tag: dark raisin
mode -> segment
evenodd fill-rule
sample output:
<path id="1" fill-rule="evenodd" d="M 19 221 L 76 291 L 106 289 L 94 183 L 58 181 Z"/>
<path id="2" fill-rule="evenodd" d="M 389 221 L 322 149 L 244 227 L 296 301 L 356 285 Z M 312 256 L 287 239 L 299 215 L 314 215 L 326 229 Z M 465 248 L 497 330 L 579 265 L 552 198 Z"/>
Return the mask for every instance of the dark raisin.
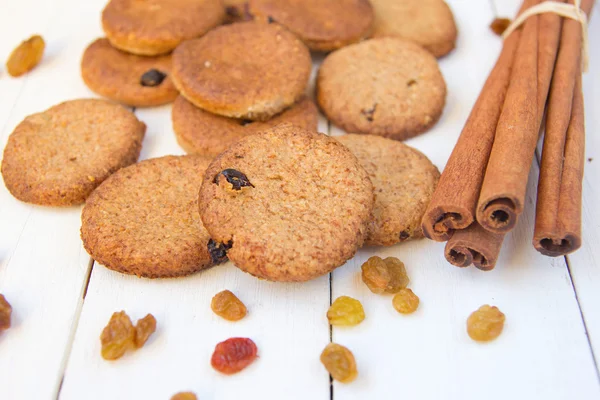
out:
<path id="1" fill-rule="evenodd" d="M 267 17 L 267 22 L 270 24 L 274 22 L 275 22 L 274 18 L 270 16 Z"/>
<path id="2" fill-rule="evenodd" d="M 140 83 L 142 86 L 151 87 L 157 86 L 161 84 L 167 75 L 160 71 L 155 69 L 151 69 L 143 74 L 141 78 Z"/>
<path id="3" fill-rule="evenodd" d="M 374 114 L 376 110 L 377 106 L 377 103 L 375 103 L 372 107 L 371 109 L 362 109 L 361 112 L 366 118 L 369 122 L 372 122 L 374 119 Z"/>
<path id="4" fill-rule="evenodd" d="M 240 119 L 240 125 L 245 126 L 253 122 L 254 122 L 254 121 L 246 119 L 242 119 L 241 121 Z"/>
<path id="5" fill-rule="evenodd" d="M 237 18 L 241 16 L 239 12 L 238 13 L 238 8 L 235 6 L 227 6 L 225 10 L 227 15 L 233 18 Z"/>
<path id="6" fill-rule="evenodd" d="M 225 169 L 215 176 L 213 183 L 218 183 L 218 179 L 219 175 L 223 175 L 227 180 L 232 185 L 234 190 L 241 190 L 242 187 L 255 187 L 249 180 L 246 175 L 239 171 L 234 169 Z"/>
<path id="7" fill-rule="evenodd" d="M 215 265 L 228 261 L 227 252 L 232 246 L 231 240 L 228 244 L 215 242 L 213 239 L 210 239 L 207 245 L 208 250 L 212 260 Z"/>
<path id="8" fill-rule="evenodd" d="M 409 233 L 405 231 L 401 231 L 399 235 L 400 240 L 403 241 L 409 238 Z"/>

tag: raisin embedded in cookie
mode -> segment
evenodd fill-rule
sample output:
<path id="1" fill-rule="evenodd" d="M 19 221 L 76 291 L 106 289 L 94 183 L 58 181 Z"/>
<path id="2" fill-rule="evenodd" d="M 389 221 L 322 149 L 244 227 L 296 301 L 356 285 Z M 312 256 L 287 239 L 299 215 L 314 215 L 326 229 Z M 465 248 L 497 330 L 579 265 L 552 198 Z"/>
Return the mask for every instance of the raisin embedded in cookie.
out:
<path id="1" fill-rule="evenodd" d="M 179 95 L 170 78 L 171 68 L 171 55 L 151 57 L 139 56 L 126 53 L 111 46 L 107 39 L 101 37 L 88 46 L 83 55 L 81 66 L 81 74 L 86 85 L 93 91 L 100 95 L 123 104 L 136 107 L 155 106 L 172 102 Z"/>
<path id="2" fill-rule="evenodd" d="M 265 122 L 255 122 L 219 116 L 205 111 L 193 105 L 180 95 L 174 103 L 172 109 L 172 116 L 173 128 L 178 142 L 188 154 L 201 154 L 214 157 L 226 150 L 229 146 L 242 138 L 280 124 L 287 122 L 307 130 L 316 131 L 317 127 L 318 112 L 313 102 L 306 97 L 288 109 Z"/>
<path id="3" fill-rule="evenodd" d="M 304 94 L 312 68 L 311 58 L 308 49 L 291 33 L 279 25 L 256 22 L 245 22 L 222 26 L 213 30 L 201 38 L 187 41 L 177 48 L 173 54 L 173 79 L 176 86 L 185 98 L 196 106 L 213 113 L 229 117 L 256 120 L 266 120 L 293 104 Z"/>
<path id="4" fill-rule="evenodd" d="M 331 121 L 348 132 L 354 132 L 374 134 L 398 140 L 403 140 L 417 135 L 431 128 L 441 116 L 445 103 L 446 85 L 435 58 L 423 48 L 411 41 L 393 38 L 381 38 L 369 40 L 340 49 L 326 57 L 319 71 L 317 81 L 317 99 L 321 108 Z"/>
<path id="5" fill-rule="evenodd" d="M 102 27 L 111 44 L 115 47 L 127 52 L 140 55 L 158 55 L 168 53 L 177 47 L 183 41 L 201 36 L 214 27 L 222 23 L 225 16 L 225 9 L 221 0 L 110 0 L 102 13 Z"/>
<path id="6" fill-rule="evenodd" d="M 421 45 L 437 57 L 445 55 L 454 49 L 457 36 L 457 29 L 452 12 L 448 5 L 442 0 L 370 0 L 375 10 L 375 21 L 373 31 L 373 37 L 397 37 L 411 40 Z"/>
<path id="7" fill-rule="evenodd" d="M 367 37 L 370 32 L 374 17 L 373 8 L 368 0 L 249 0 L 249 12 L 256 17 L 276 22 L 283 25 L 303 40 L 310 49 L 320 51 L 330 51 L 359 41 Z"/>
<path id="8" fill-rule="evenodd" d="M 172 277 L 187 275 L 212 265 L 212 261 L 207 248 L 209 237 L 200 220 L 198 212 L 198 192 L 204 172 L 211 159 L 199 156 L 167 156 L 147 160 L 120 170 L 109 178 L 91 194 L 82 212 L 81 236 L 86 250 L 98 262 L 115 271 L 151 278 Z"/>
<path id="9" fill-rule="evenodd" d="M 366 172 L 352 153 L 335 139 L 320 133 L 308 131 L 288 124 L 281 124 L 269 130 L 243 138 L 215 159 L 207 169 L 200 192 L 200 216 L 213 241 L 223 244 L 229 258 L 237 267 L 257 277 L 275 281 L 305 281 L 327 273 L 344 263 L 353 256 L 364 240 L 368 221 L 373 207 L 373 187 Z"/>
<path id="10" fill-rule="evenodd" d="M 117 170 L 136 162 L 139 155 L 146 128 L 145 124 L 138 120 L 133 113 L 121 106 L 104 100 L 92 99 L 83 99 L 64 102 L 43 112 L 30 115 L 18 125 L 8 139 L 2 163 L 2 175 L 6 186 L 13 196 L 22 201 L 41 205 L 64 206 L 83 203 L 88 196 L 100 183 Z"/>
<path id="11" fill-rule="evenodd" d="M 367 172 L 373 184 L 375 193 L 375 201 L 371 220 L 368 225 L 366 243 L 372 245 L 391 245 L 414 238 L 424 237 L 420 225 L 424 213 L 430 201 L 438 181 L 440 174 L 438 170 L 427 157 L 420 152 L 400 142 L 389 139 L 371 135 L 350 134 L 335 138 L 351 150 Z"/>

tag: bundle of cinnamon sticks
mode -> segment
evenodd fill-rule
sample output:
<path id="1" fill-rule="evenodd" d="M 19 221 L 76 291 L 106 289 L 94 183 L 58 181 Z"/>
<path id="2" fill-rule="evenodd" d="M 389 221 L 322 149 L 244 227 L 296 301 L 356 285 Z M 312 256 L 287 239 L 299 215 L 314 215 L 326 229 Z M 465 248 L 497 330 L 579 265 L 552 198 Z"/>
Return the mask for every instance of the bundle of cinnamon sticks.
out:
<path id="1" fill-rule="evenodd" d="M 423 231 L 428 238 L 438 241 L 447 241 L 445 256 L 450 263 L 462 268 L 474 264 L 478 269 L 489 270 L 494 268 L 505 234 L 514 228 L 524 207 L 528 175 L 533 161 L 540 131 L 545 131 L 539 179 L 533 244 L 538 251 L 548 256 L 560 256 L 574 251 L 581 246 L 581 199 L 585 136 L 581 82 L 582 44 L 582 22 L 548 12 L 528 17 L 522 25 L 505 38 L 502 50 L 473 108 L 447 164 L 422 222 Z M 588 17 L 595 0 L 581 0 L 580 8 Z M 518 14 L 543 1 L 525 0 Z"/>

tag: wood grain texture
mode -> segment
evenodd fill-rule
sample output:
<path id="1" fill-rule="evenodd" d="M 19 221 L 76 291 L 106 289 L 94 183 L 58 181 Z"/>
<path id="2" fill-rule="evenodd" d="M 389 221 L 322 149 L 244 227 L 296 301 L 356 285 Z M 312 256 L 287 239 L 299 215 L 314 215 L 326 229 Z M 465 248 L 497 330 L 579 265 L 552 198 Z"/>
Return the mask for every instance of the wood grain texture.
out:
<path id="1" fill-rule="evenodd" d="M 0 192 L 0 290 L 13 306 L 13 327 L 0 336 L 0 399 L 49 399 L 55 397 L 61 381 L 74 323 L 78 317 L 89 266 L 89 258 L 83 249 L 79 237 L 79 207 L 58 209 L 34 206 L 19 202 L 1 185 Z M 9 134 L 18 123 L 27 115 L 44 110 L 64 100 L 90 95 L 79 78 L 79 58 L 89 36 L 98 34 L 92 30 L 102 5 L 70 0 L 52 1 L 25 1 L 17 7 L 2 7 L 0 14 L 0 32 L 3 38 L 0 49 L 2 61 L 21 40 L 39 32 L 47 42 L 46 52 L 41 64 L 29 74 L 17 79 L 8 77 L 4 70 L 0 72 L 0 145 L 3 149 Z M 84 35 L 76 35 L 72 32 L 88 32 Z"/>

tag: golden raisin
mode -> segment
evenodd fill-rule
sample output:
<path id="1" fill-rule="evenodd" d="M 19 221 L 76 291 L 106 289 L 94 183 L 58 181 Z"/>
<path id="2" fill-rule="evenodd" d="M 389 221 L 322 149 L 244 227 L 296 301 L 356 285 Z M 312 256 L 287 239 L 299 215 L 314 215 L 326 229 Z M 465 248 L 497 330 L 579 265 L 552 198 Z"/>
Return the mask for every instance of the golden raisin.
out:
<path id="1" fill-rule="evenodd" d="M 511 20 L 507 18 L 495 18 L 490 25 L 490 28 L 496 35 L 501 36 L 511 23 Z"/>
<path id="2" fill-rule="evenodd" d="M 216 314 L 229 321 L 237 321 L 243 318 L 247 312 L 246 306 L 229 290 L 225 290 L 216 294 L 212 299 L 211 304 L 211 308 Z"/>
<path id="3" fill-rule="evenodd" d="M 496 306 L 483 305 L 469 316 L 467 322 L 467 332 L 472 339 L 478 341 L 489 341 L 498 337 L 502 332 L 505 320 L 505 316 Z"/>
<path id="4" fill-rule="evenodd" d="M 418 296 L 414 294 L 412 290 L 407 288 L 403 288 L 394 297 L 392 301 L 393 307 L 400 313 L 405 314 L 409 314 L 413 312 L 418 308 L 420 301 Z"/>
<path id="5" fill-rule="evenodd" d="M 192 392 L 180 392 L 171 397 L 171 400 L 197 400 L 197 396 Z"/>
<path id="6" fill-rule="evenodd" d="M 400 289 L 404 288 L 408 285 L 409 281 L 405 266 L 401 261 L 394 257 L 389 257 L 383 260 L 377 256 L 372 256 L 361 267 L 363 281 L 372 292 L 377 294 L 386 293 L 397 293 Z"/>
<path id="7" fill-rule="evenodd" d="M 351 351 L 345 347 L 334 343 L 330 343 L 325 348 L 320 356 L 320 360 L 334 380 L 344 383 L 348 383 L 354 380 L 358 373 L 355 359 Z"/>
<path id="8" fill-rule="evenodd" d="M 11 324 L 11 320 L 12 308 L 5 298 L 1 293 L 0 295 L 0 331 L 6 330 L 6 329 L 10 328 Z"/>
<path id="9" fill-rule="evenodd" d="M 18 47 L 14 49 L 6 63 L 6 67 L 9 74 L 14 77 L 20 76 L 32 70 L 41 60 L 45 49 L 45 43 L 42 37 L 38 35 L 35 35 L 30 38 L 22 42 Z"/>
<path id="10" fill-rule="evenodd" d="M 134 343 L 136 348 L 141 348 L 145 344 L 148 339 L 156 330 L 156 321 L 155 317 L 151 314 L 147 314 L 144 318 L 138 320 L 135 327 L 135 336 Z"/>
<path id="11" fill-rule="evenodd" d="M 241 371 L 253 362 L 257 356 L 257 348 L 254 342 L 248 338 L 231 338 L 219 343 L 218 343 L 211 358 L 211 364 L 214 369 L 224 374 L 230 375 Z"/>
<path id="12" fill-rule="evenodd" d="M 346 296 L 340 296 L 332 304 L 327 312 L 327 317 L 331 325 L 346 326 L 351 326 L 356 325 L 363 321 L 365 317 L 365 315 L 363 307 L 359 300 Z"/>
<path id="13" fill-rule="evenodd" d="M 103 330 L 100 338 L 101 340 L 102 348 L 101 353 L 103 358 L 107 360 L 114 360 L 119 358 L 124 355 L 127 350 L 134 348 L 134 344 L 136 331 L 128 315 L 123 311 L 113 313 L 113 314 L 108 324 Z"/>

